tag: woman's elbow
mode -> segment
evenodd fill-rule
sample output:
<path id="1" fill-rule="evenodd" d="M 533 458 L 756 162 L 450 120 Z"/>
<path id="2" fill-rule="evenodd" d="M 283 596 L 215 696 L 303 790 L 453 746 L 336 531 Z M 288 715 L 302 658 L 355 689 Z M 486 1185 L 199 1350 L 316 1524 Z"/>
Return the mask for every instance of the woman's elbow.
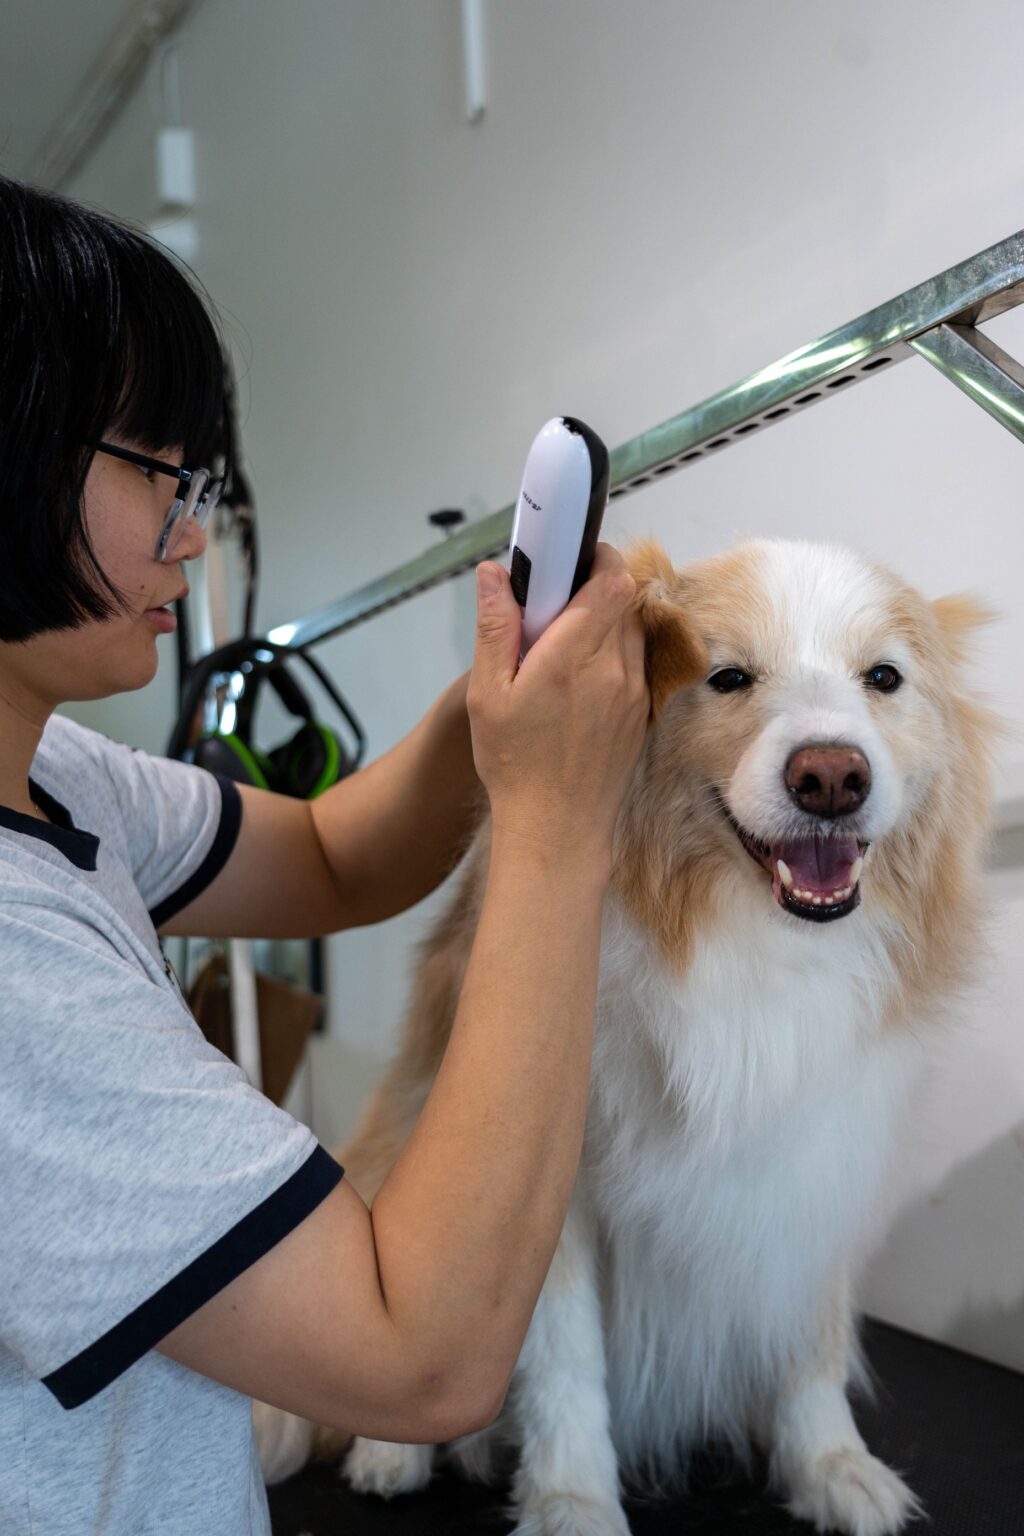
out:
<path id="1" fill-rule="evenodd" d="M 490 1379 L 480 1383 L 470 1383 L 465 1380 L 451 1382 L 438 1393 L 426 1409 L 431 1443 L 440 1444 L 486 1429 L 498 1419 L 504 1406 L 510 1382 L 510 1375 L 503 1375 L 500 1381 Z"/>

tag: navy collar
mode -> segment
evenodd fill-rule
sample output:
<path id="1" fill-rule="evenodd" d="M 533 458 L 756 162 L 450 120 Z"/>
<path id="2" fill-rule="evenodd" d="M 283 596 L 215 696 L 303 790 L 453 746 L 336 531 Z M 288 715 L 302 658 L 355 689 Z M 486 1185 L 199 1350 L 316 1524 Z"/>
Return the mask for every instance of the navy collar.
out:
<path id="1" fill-rule="evenodd" d="M 0 825 L 16 832 L 34 837 L 53 846 L 77 867 L 87 872 L 95 872 L 99 838 L 76 827 L 67 809 L 51 796 L 34 780 L 29 778 L 30 799 L 50 818 L 46 822 L 4 806 L 0 806 Z"/>

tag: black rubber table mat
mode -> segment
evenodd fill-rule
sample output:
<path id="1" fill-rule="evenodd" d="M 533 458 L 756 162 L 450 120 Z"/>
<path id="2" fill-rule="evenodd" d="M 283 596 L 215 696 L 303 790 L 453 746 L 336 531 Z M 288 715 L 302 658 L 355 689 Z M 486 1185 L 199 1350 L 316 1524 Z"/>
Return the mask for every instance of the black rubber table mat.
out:
<path id="1" fill-rule="evenodd" d="M 1024 1375 L 869 1319 L 863 1333 L 868 1358 L 877 1377 L 876 1403 L 855 1402 L 855 1417 L 870 1449 L 904 1477 L 926 1506 L 929 1522 L 909 1527 L 925 1536 L 1024 1536 Z M 312 1467 L 269 1492 L 274 1536 L 499 1536 L 513 1529 L 501 1509 L 505 1490 L 469 1484 L 443 1469 L 424 1492 L 385 1501 L 352 1493 L 340 1481 L 337 1467 Z M 687 1496 L 667 1504 L 628 1499 L 626 1507 L 633 1536 L 809 1536 L 812 1527 L 789 1516 L 758 1481 L 747 1481 L 707 1459 L 696 1464 Z"/>

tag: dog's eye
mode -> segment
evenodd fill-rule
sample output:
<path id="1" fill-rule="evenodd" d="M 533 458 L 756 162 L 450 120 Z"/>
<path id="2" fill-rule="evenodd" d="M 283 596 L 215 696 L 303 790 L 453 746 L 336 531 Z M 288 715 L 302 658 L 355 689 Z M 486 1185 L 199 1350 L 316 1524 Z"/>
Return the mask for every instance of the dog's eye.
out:
<path id="1" fill-rule="evenodd" d="M 736 667 L 727 667 L 716 672 L 707 679 L 708 686 L 721 693 L 727 693 L 751 686 L 753 678 L 741 669 Z"/>
<path id="2" fill-rule="evenodd" d="M 901 675 L 896 668 L 888 664 L 879 664 L 862 673 L 863 681 L 868 687 L 881 692 L 890 693 L 896 690 L 901 684 L 903 680 Z"/>

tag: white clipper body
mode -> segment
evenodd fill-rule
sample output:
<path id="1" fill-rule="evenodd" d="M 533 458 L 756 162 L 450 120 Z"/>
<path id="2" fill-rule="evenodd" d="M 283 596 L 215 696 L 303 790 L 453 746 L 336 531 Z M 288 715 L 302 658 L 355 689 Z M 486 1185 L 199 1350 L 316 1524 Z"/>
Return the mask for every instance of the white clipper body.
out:
<path id="1" fill-rule="evenodd" d="M 590 574 L 609 486 L 609 456 L 604 444 L 590 428 L 574 417 L 556 417 L 547 422 L 535 439 L 528 454 L 511 537 L 510 572 L 512 590 L 523 611 L 522 646 L 523 657 Z"/>

